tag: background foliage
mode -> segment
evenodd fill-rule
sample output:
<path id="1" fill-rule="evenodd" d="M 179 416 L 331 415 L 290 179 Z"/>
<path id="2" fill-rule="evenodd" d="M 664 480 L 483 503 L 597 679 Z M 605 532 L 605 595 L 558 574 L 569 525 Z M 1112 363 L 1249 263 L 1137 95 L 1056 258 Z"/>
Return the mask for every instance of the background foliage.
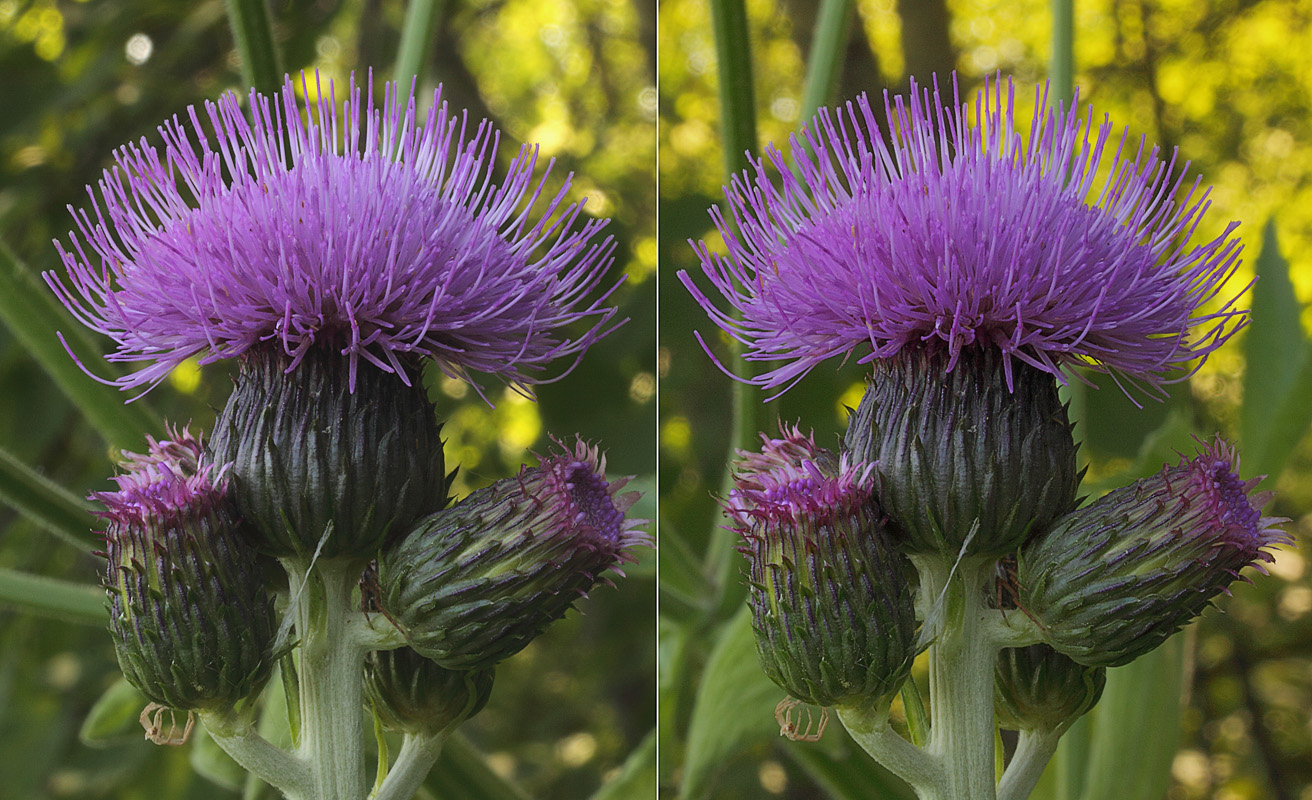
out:
<path id="1" fill-rule="evenodd" d="M 447 422 L 448 464 L 460 462 L 459 494 L 514 472 L 529 450 L 544 451 L 548 434 L 600 441 L 608 448 L 612 475 L 635 474 L 651 490 L 655 444 L 654 4 L 643 0 L 449 0 L 443 4 L 421 73 L 421 91 L 444 82 L 444 98 L 476 119 L 492 118 L 504 133 L 503 161 L 524 141 L 540 143 L 542 160 L 556 160 L 555 181 L 575 171 L 574 197 L 587 197 L 589 213 L 612 218 L 609 230 L 619 241 L 616 268 L 629 276 L 617 297 L 630 323 L 596 347 L 568 379 L 542 388 L 537 406 L 492 386 L 493 409 L 460 383 L 432 378 L 431 392 Z M 95 180 L 117 146 L 143 136 L 156 143 L 155 125 L 189 106 L 243 86 L 222 0 L 0 0 L 0 236 L 19 259 L 0 258 L 0 276 L 30 287 L 33 273 L 58 266 L 51 242 L 70 228 L 66 205 L 85 205 L 84 185 Z M 581 608 L 500 669 L 493 698 L 484 712 L 461 730 L 489 756 L 490 773 L 461 746 L 451 747 L 427 787 L 441 797 L 586 797 L 620 773 L 648 787 L 654 754 L 654 555 L 648 550 L 617 589 L 599 587 Z M 0 793 L 7 797 L 213 797 L 233 795 L 194 774 L 189 761 L 222 769 L 204 742 L 178 750 L 141 742 L 134 699 L 97 708 L 97 749 L 78 741 L 83 718 L 117 675 L 112 646 L 104 629 L 0 609 Z M 0 447 L 79 496 L 108 487 L 110 443 L 38 366 L 18 332 L 0 324 Z M 274 34 L 288 72 L 315 69 L 339 82 L 373 68 L 375 80 L 390 79 L 406 8 L 400 0 L 273 0 Z M 103 564 L 81 548 L 62 542 L 0 501 L 0 567 L 94 584 Z M 231 385 L 223 364 L 201 370 L 189 366 L 126 413 L 129 420 L 168 418 L 208 430 Z M 4 574 L 4 590 L 20 599 L 34 591 Z M 75 504 L 67 512 L 90 529 L 94 520 Z M 90 368 L 104 374 L 109 368 L 94 358 Z"/>
<path id="2" fill-rule="evenodd" d="M 1240 285 L 1261 268 L 1265 279 L 1253 296 L 1254 326 L 1216 353 L 1193 379 L 1174 388 L 1170 401 L 1136 410 L 1107 380 L 1102 390 L 1074 393 L 1093 488 L 1121 484 L 1192 447 L 1190 436 L 1221 432 L 1242 442 L 1246 476 L 1268 472 L 1279 495 L 1271 513 L 1292 517 L 1291 532 L 1302 539 L 1312 503 L 1312 447 L 1304 436 L 1312 395 L 1305 373 L 1312 278 L 1312 130 L 1312 48 L 1308 48 L 1312 7 L 1295 0 L 1232 0 L 1202 4 L 1175 0 L 1079 0 L 1075 3 L 1074 76 L 1083 100 L 1137 137 L 1179 150 L 1212 191 L 1212 208 L 1196 235 L 1206 240 L 1237 218 L 1246 245 Z M 675 279 L 675 271 L 697 267 L 687 240 L 714 237 L 705 209 L 720 200 L 721 164 L 716 55 L 707 0 L 663 0 L 660 13 L 661 345 L 659 350 L 662 518 L 660 720 L 663 794 L 722 798 L 903 796 L 833 725 L 819 746 L 780 740 L 770 711 L 783 693 L 763 678 L 732 620 L 741 605 L 741 581 L 713 503 L 729 444 L 730 386 L 690 334 L 713 329 Z M 1106 699 L 1096 725 L 1077 727 L 1071 739 L 1120 740 L 1121 748 L 1164 749 L 1172 798 L 1312 798 L 1312 588 L 1303 554 L 1286 549 L 1272 566 L 1273 577 L 1238 586 L 1192 630 L 1184 684 L 1165 653 Z M 859 0 L 842 60 L 837 98 L 906 89 L 909 74 L 923 80 L 957 70 L 967 91 L 993 72 L 1014 76 L 1020 103 L 1032 102 L 1032 86 L 1047 75 L 1052 26 L 1048 3 L 1037 0 Z M 747 0 L 760 139 L 782 145 L 801 120 L 803 79 L 819 5 L 805 0 Z M 835 442 L 862 390 L 863 368 L 819 368 L 776 403 L 757 410 L 759 428 L 800 418 L 824 442 Z M 1087 786 L 1088 797 L 1160 797 L 1165 787 L 1110 762 L 1094 763 L 1111 785 Z M 1187 696 L 1179 736 L 1146 723 L 1157 712 L 1172 718 L 1176 685 Z M 1048 796 L 1076 797 L 1053 769 Z M 725 341 L 709 337 L 722 355 Z"/>

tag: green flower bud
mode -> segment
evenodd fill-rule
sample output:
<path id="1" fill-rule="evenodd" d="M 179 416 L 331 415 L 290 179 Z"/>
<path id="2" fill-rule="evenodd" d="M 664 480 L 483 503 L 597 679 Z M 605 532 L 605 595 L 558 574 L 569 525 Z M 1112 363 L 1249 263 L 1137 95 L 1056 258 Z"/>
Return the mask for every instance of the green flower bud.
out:
<path id="1" fill-rule="evenodd" d="M 856 460 L 876 465 L 876 497 L 889 519 L 889 531 L 900 548 L 911 553 L 933 553 L 954 560 L 963 552 L 969 556 L 998 556 L 1014 550 L 1032 534 L 1074 507 L 1079 480 L 1072 429 L 1052 374 L 996 353 L 994 348 L 966 348 L 955 358 L 943 351 L 917 347 L 874 362 L 875 372 L 863 400 L 850 418 L 844 446 Z"/>
<path id="2" fill-rule="evenodd" d="M 1021 550 L 1018 566 L 1020 605 L 1037 618 L 1048 643 L 1062 654 L 1089 666 L 1120 666 L 1150 651 L 1195 617 L 1249 565 L 1274 558 L 1262 548 L 1291 541 L 1275 525 L 1283 519 L 1262 517 L 1260 512 L 1272 494 L 1251 492 L 1260 479 L 1244 482 L 1237 476 L 1238 460 L 1233 448 L 1219 439 L 1193 459 L 1112 492 L 1089 505 L 1064 516 Z"/>
<path id="3" fill-rule="evenodd" d="M 151 442 L 148 455 L 125 454 L 127 473 L 114 479 L 120 489 L 92 495 L 105 504 L 107 559 L 105 582 L 111 613 L 110 628 L 122 671 L 128 681 L 154 702 L 181 710 L 225 710 L 260 691 L 270 676 L 276 630 L 272 601 L 265 589 L 257 554 L 244 538 L 239 518 L 228 494 L 223 470 L 214 470 L 202 460 L 200 442 L 184 431 L 172 441 Z"/>
<path id="4" fill-rule="evenodd" d="M 373 558 L 383 546 L 403 535 L 420 517 L 441 507 L 445 497 L 443 450 L 435 412 L 416 373 L 390 374 L 367 363 L 358 366 L 327 346 L 311 347 L 300 360 L 290 359 L 275 347 L 252 350 L 244 360 L 235 387 L 217 423 L 210 450 L 216 463 L 230 463 L 236 499 L 243 516 L 256 528 L 261 549 L 275 556 Z"/>
<path id="5" fill-rule="evenodd" d="M 786 428 L 781 439 L 764 438 L 762 453 L 742 453 L 726 510 L 744 541 L 739 550 L 748 558 L 749 597 L 758 657 L 768 677 L 795 698 L 820 706 L 859 704 L 887 705 L 909 674 L 915 654 L 916 631 L 910 565 L 888 540 L 879 508 L 873 498 L 873 469 L 817 447 L 813 439 Z"/>
<path id="6" fill-rule="evenodd" d="M 603 456 L 580 441 L 575 450 L 545 458 L 538 468 L 524 468 L 518 476 L 497 482 L 421 521 L 399 544 L 379 556 L 383 608 L 398 622 L 416 651 L 450 670 L 483 670 L 521 650 L 590 589 L 607 571 L 633 559 L 628 548 L 651 541 L 640 529 L 647 520 L 625 520 L 624 514 L 639 497 L 639 493 L 616 494 L 629 479 L 606 482 Z"/>
<path id="7" fill-rule="evenodd" d="M 1025 647 L 1003 649 L 995 660 L 995 708 L 1000 726 L 1012 730 L 1038 730 L 1063 732 L 1076 720 L 1096 704 L 1101 695 L 1106 681 L 1105 668 L 1083 666 L 1041 643 Z"/>
<path id="8" fill-rule="evenodd" d="M 365 690 L 386 729 L 406 733 L 434 732 L 473 717 L 484 707 L 491 694 L 495 670 L 491 668 L 473 671 L 456 671 L 445 669 L 407 646 L 395 650 L 371 652 L 365 663 Z"/>

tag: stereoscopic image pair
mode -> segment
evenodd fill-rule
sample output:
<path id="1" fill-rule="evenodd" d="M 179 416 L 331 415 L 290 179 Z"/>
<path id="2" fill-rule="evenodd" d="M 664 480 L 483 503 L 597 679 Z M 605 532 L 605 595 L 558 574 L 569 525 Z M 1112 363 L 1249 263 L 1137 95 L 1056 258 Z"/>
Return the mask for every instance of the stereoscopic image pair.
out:
<path id="1" fill-rule="evenodd" d="M 345 0 L 177 4 L 160 0 L 0 1 L 5 113 L 0 122 L 0 796 L 20 798 L 289 798 L 295 800 L 747 799 L 1098 800 L 1301 798 L 1312 792 L 1312 587 L 1298 543 L 1312 500 L 1312 362 L 1307 331 L 1312 52 L 1281 43 L 1308 36 L 1312 17 L 1298 0 L 1232 4 L 834 0 Z"/>

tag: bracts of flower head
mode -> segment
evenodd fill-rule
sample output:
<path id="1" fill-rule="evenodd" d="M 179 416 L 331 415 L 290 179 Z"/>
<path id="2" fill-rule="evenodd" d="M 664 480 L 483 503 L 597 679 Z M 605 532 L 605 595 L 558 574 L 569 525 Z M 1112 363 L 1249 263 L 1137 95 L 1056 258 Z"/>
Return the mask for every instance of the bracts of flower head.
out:
<path id="1" fill-rule="evenodd" d="M 218 419 L 208 448 L 216 461 L 230 463 L 240 508 L 258 536 L 261 549 L 276 557 L 368 558 L 406 533 L 418 519 L 441 508 L 446 500 L 443 448 L 437 414 L 420 380 L 404 383 L 369 365 L 357 372 L 353 389 L 348 380 L 349 361 L 335 353 L 317 347 L 300 362 L 294 376 L 283 375 L 280 354 L 261 351 L 244 356 L 243 372 Z"/>
<path id="2" fill-rule="evenodd" d="M 539 467 L 524 467 L 517 476 L 497 482 L 424 519 L 400 543 L 383 553 L 379 561 L 383 608 L 398 622 L 414 649 L 449 670 L 483 670 L 521 650 L 609 572 L 632 560 L 632 548 L 652 541 L 644 529 L 649 521 L 624 517 L 640 493 L 620 491 L 629 479 L 606 480 L 604 458 L 596 448 L 580 441 L 542 459 Z"/>
<path id="3" fill-rule="evenodd" d="M 905 349 L 877 362 L 864 399 L 850 417 L 844 445 L 856 460 L 875 465 L 876 496 L 888 519 L 888 530 L 900 549 L 906 552 L 935 554 L 952 561 L 960 555 L 994 557 L 1016 550 L 1032 533 L 1074 508 L 1080 478 L 1072 429 L 1052 375 L 1022 362 L 1005 371 L 1003 354 L 993 349 L 970 347 L 957 354 L 955 367 L 948 371 L 952 357 L 946 349 Z"/>
<path id="4" fill-rule="evenodd" d="M 1276 525 L 1287 520 L 1260 515 L 1272 494 L 1253 491 L 1260 478 L 1244 482 L 1238 475 L 1239 461 L 1233 447 L 1218 439 L 1194 457 L 1112 493 L 1061 518 L 1021 550 L 1018 566 L 1020 603 L 1039 623 L 1047 643 L 1071 659 L 1090 666 L 1119 666 L 1155 648 L 1204 610 L 1211 600 L 1237 578 L 1244 567 L 1272 561 L 1270 547 L 1292 541 Z"/>
<path id="5" fill-rule="evenodd" d="M 147 364 L 114 383 L 122 388 L 149 390 L 185 359 L 240 359 L 235 389 L 215 428 L 214 460 L 228 463 L 241 512 L 259 531 L 262 550 L 283 558 L 338 557 L 366 561 L 422 516 L 442 507 L 444 467 L 438 427 L 420 379 L 425 362 L 474 385 L 477 372 L 493 376 L 521 390 L 566 375 L 589 346 L 620 324 L 607 300 L 619 283 L 608 280 L 614 242 L 599 235 L 607 221 L 581 219 L 582 203 L 568 204 L 569 181 L 542 202 L 550 167 L 539 171 L 535 149 L 524 146 L 501 178 L 495 176 L 499 133 L 487 122 L 475 126 L 445 107 L 439 88 L 425 118 L 393 82 L 386 85 L 380 105 L 352 81 L 339 110 L 333 88 L 302 77 L 300 91 L 313 99 L 301 107 L 291 78 L 273 98 L 252 91 L 246 106 L 233 94 L 161 125 L 162 152 L 144 141 L 121 148 L 92 197 L 92 214 L 78 213 L 69 249 L 57 242 L 67 274 L 44 277 L 77 319 L 118 343 L 109 360 Z M 547 374 L 548 363 L 558 359 L 566 365 Z"/>
<path id="6" fill-rule="evenodd" d="M 204 460 L 199 439 L 184 431 L 171 431 L 172 441 L 151 441 L 147 455 L 125 454 L 117 491 L 95 493 L 92 497 L 105 505 L 107 566 L 105 581 L 111 612 L 110 629 L 124 676 L 153 702 L 181 710 L 226 710 L 258 692 L 270 676 L 276 628 L 272 605 L 255 551 L 245 540 L 241 521 L 229 496 L 225 471 Z"/>
<path id="7" fill-rule="evenodd" d="M 873 467 L 823 449 L 795 428 L 783 428 L 780 439 L 763 436 L 761 453 L 740 452 L 734 487 L 726 503 L 727 514 L 743 541 L 740 548 L 748 561 L 749 598 L 759 659 L 767 676 L 796 699 L 822 706 L 858 705 L 885 709 L 909 674 L 915 651 L 916 629 L 909 562 L 892 548 L 880 509 L 874 498 Z"/>
<path id="8" fill-rule="evenodd" d="M 407 646 L 397 649 L 370 653 L 365 663 L 365 692 L 384 727 L 395 732 L 433 734 L 471 718 L 482 709 L 490 697 L 495 673 L 493 668 L 465 671 L 447 670 Z"/>

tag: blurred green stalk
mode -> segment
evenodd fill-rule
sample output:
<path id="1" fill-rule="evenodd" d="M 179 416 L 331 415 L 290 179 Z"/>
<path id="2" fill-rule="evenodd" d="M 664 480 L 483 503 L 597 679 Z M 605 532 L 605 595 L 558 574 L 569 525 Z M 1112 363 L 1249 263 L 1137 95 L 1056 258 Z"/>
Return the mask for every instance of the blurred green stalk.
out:
<path id="1" fill-rule="evenodd" d="M 161 435 L 165 430 L 162 421 L 143 400 L 125 405 L 125 395 L 113 388 L 88 377 L 65 348 L 75 348 L 83 359 L 100 354 L 97 343 L 86 330 L 1 240 L 0 242 L 0 319 L 67 397 L 111 446 L 132 450 L 141 447 L 147 434 Z M 110 366 L 110 377 L 116 377 L 118 372 Z"/>
<path id="2" fill-rule="evenodd" d="M 711 0 L 712 20 L 717 58 L 721 120 L 721 135 L 727 186 L 735 174 L 746 170 L 749 165 L 748 154 L 758 148 L 750 41 L 744 0 Z M 731 442 L 721 488 L 721 496 L 727 497 L 732 484 L 732 474 L 728 465 L 735 449 L 752 447 L 757 440 L 759 399 L 755 398 L 753 388 L 739 381 L 733 381 L 731 391 Z M 707 559 L 709 574 L 714 575 L 720 594 L 719 609 L 726 610 L 739 602 L 739 583 L 731 579 L 735 568 L 733 535 L 718 529 L 712 537 Z M 740 376 L 750 374 L 750 368 L 734 346 L 733 371 Z"/>
<path id="3" fill-rule="evenodd" d="M 402 90 L 422 77 L 423 66 L 429 54 L 437 30 L 447 6 L 447 0 L 412 0 L 407 6 L 395 68 L 394 77 Z"/>
<path id="4" fill-rule="evenodd" d="M 820 107 L 832 104 L 840 81 L 850 29 L 855 17 L 855 0 L 822 0 L 813 33 L 807 65 L 803 94 L 801 120 L 806 121 L 813 117 Z"/>
<path id="5" fill-rule="evenodd" d="M 266 0 L 225 0 L 230 25 L 240 60 L 243 79 L 246 84 L 267 95 L 276 92 L 282 85 L 283 73 L 280 56 L 273 34 L 271 16 Z"/>
<path id="6" fill-rule="evenodd" d="M 11 506 L 64 541 L 83 551 L 90 551 L 97 545 L 96 538 L 92 532 L 92 508 L 70 492 L 48 479 L 7 451 L 0 447 L 0 502 Z"/>
<path id="7" fill-rule="evenodd" d="M 1051 0 L 1052 26 L 1052 52 L 1049 73 L 1049 82 L 1056 99 L 1069 104 L 1073 97 L 1074 91 L 1073 75 L 1074 69 L 1073 42 L 1073 0 Z"/>
<path id="8" fill-rule="evenodd" d="M 11 606 L 26 611 L 77 623 L 104 627 L 108 621 L 105 604 L 105 594 L 103 590 L 94 586 L 29 574 L 6 568 L 0 566 L 0 605 Z"/>

